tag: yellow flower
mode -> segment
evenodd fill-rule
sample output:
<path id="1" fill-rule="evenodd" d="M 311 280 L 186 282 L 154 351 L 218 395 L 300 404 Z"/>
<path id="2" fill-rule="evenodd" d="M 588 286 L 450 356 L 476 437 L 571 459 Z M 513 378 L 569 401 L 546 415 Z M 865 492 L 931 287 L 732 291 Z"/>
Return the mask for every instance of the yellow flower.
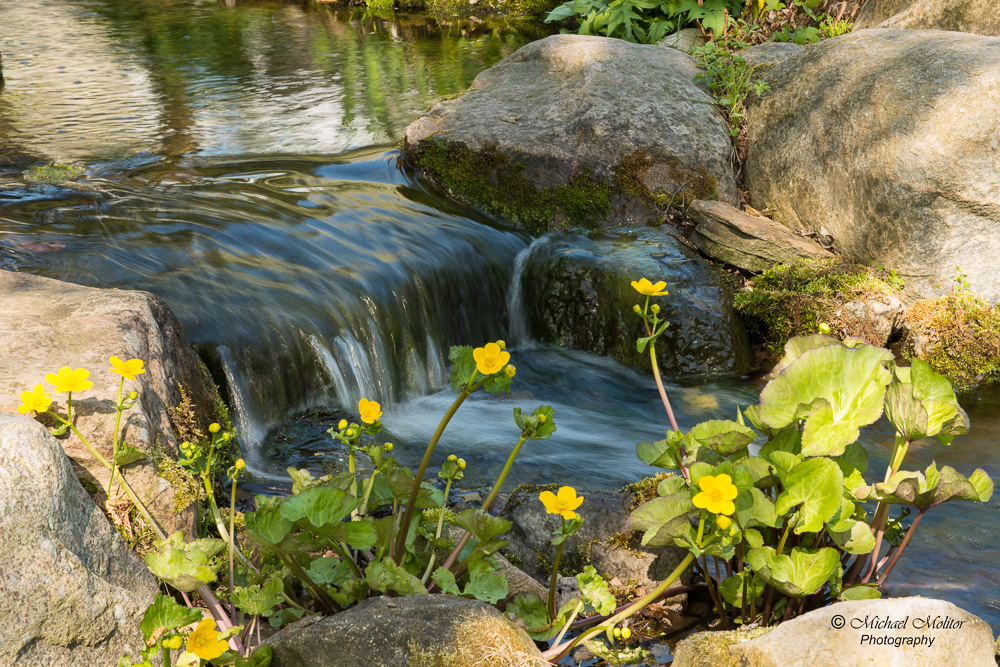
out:
<path id="1" fill-rule="evenodd" d="M 54 386 L 56 392 L 66 393 L 76 391 L 83 391 L 93 387 L 93 382 L 87 380 L 89 373 L 86 369 L 80 368 L 71 371 L 70 366 L 65 366 L 58 369 L 56 374 L 47 374 L 44 379 Z"/>
<path id="2" fill-rule="evenodd" d="M 565 519 L 570 520 L 574 519 L 578 516 L 574 510 L 580 506 L 583 501 L 583 496 L 576 496 L 576 490 L 572 487 L 564 486 L 559 489 L 557 495 L 549 491 L 540 492 L 539 499 L 546 508 L 547 513 L 560 515 Z"/>
<path id="3" fill-rule="evenodd" d="M 133 359 L 123 362 L 118 356 L 110 356 L 109 361 L 113 367 L 109 370 L 120 375 L 129 380 L 135 380 L 136 376 L 146 373 L 142 359 Z"/>
<path id="4" fill-rule="evenodd" d="M 510 359 L 510 354 L 502 349 L 497 343 L 487 343 L 483 348 L 474 348 L 473 355 L 478 371 L 484 375 L 491 375 L 499 371 L 507 364 Z"/>
<path id="5" fill-rule="evenodd" d="M 717 527 L 721 530 L 725 530 L 729 528 L 732 524 L 732 520 L 723 515 L 716 518 L 716 523 Z"/>
<path id="6" fill-rule="evenodd" d="M 504 370 L 505 374 L 508 378 L 513 378 L 516 373 L 516 367 L 508 363 Z"/>
<path id="7" fill-rule="evenodd" d="M 358 405 L 359 415 L 363 423 L 370 424 L 375 423 L 383 414 L 379 403 L 375 401 L 370 401 L 364 398 L 360 398 Z"/>
<path id="8" fill-rule="evenodd" d="M 43 385 L 39 383 L 35 387 L 33 391 L 23 391 L 20 396 L 22 404 L 18 409 L 19 413 L 24 414 L 28 412 L 33 411 L 40 414 L 48 410 L 53 400 L 44 392 Z"/>
<path id="9" fill-rule="evenodd" d="M 721 474 L 717 476 L 706 475 L 700 478 L 698 483 L 701 490 L 693 499 L 694 507 L 706 509 L 713 514 L 731 515 L 736 511 L 733 501 L 737 496 L 738 492 L 729 475 Z"/>
<path id="10" fill-rule="evenodd" d="M 634 289 L 645 296 L 656 296 L 667 295 L 668 291 L 665 289 L 666 285 L 666 281 L 660 281 L 656 283 L 651 283 L 647 278 L 643 278 L 638 281 L 632 281 L 631 284 Z"/>
<path id="11" fill-rule="evenodd" d="M 186 647 L 187 651 L 205 660 L 212 660 L 222 655 L 228 648 L 228 642 L 219 639 L 219 633 L 215 630 L 216 622 L 211 619 L 203 619 L 190 635 Z"/>

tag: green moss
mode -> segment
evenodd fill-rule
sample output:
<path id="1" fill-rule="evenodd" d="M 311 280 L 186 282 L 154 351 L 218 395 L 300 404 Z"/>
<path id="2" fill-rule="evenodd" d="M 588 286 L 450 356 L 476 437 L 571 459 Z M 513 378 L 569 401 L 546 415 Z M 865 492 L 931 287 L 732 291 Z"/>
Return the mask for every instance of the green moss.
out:
<path id="1" fill-rule="evenodd" d="M 930 364 L 935 371 L 947 377 L 957 389 L 968 389 L 981 384 L 1000 382 L 1000 311 L 975 294 L 963 289 L 957 289 L 944 296 L 919 301 L 912 306 L 906 316 L 911 329 L 905 354 L 910 357 L 917 356 Z"/>
<path id="2" fill-rule="evenodd" d="M 637 151 L 623 159 L 614 169 L 614 183 L 622 191 L 642 199 L 651 206 L 663 212 L 671 208 L 684 208 L 697 199 L 716 199 L 718 195 L 717 181 L 702 165 L 693 170 L 681 164 L 676 158 L 654 160 L 646 151 Z M 645 180 L 654 164 L 666 165 L 667 171 L 667 178 L 672 182 L 681 184 L 677 191 L 671 192 L 661 189 L 654 191 L 646 186 Z"/>
<path id="3" fill-rule="evenodd" d="M 198 498 L 198 483 L 193 475 L 159 445 L 153 445 L 153 461 L 156 468 L 157 475 L 165 480 L 170 484 L 174 491 L 173 512 L 179 515 Z"/>
<path id="4" fill-rule="evenodd" d="M 33 167 L 24 173 L 25 180 L 30 182 L 46 184 L 54 184 L 73 180 L 82 175 L 85 171 L 84 166 L 73 164 L 55 164 L 53 165 Z"/>
<path id="5" fill-rule="evenodd" d="M 534 494 L 546 491 L 556 492 L 560 486 L 554 483 L 552 484 L 539 485 L 525 484 L 524 483 L 517 486 L 513 491 L 510 496 L 512 498 L 516 495 L 524 493 L 525 494 Z"/>
<path id="6" fill-rule="evenodd" d="M 674 660 L 676 664 L 684 664 L 693 667 L 735 667 L 738 662 L 729 650 L 731 646 L 759 637 L 771 631 L 773 627 L 758 627 L 747 629 L 739 629 L 731 631 L 713 632 L 700 632 L 689 637 L 679 644 L 674 652 Z"/>
<path id="7" fill-rule="evenodd" d="M 815 333 L 820 322 L 828 324 L 835 333 L 844 336 L 858 336 L 871 340 L 868 322 L 855 320 L 836 313 L 845 302 L 897 294 L 883 269 L 841 263 L 831 259 L 817 260 L 802 260 L 793 264 L 778 265 L 754 278 L 746 290 L 736 293 L 733 306 L 743 318 L 752 337 L 764 346 L 773 357 L 780 358 L 788 338 Z"/>
<path id="8" fill-rule="evenodd" d="M 676 475 L 668 472 L 663 472 L 656 475 L 642 479 L 637 482 L 625 486 L 620 489 L 620 491 L 630 496 L 632 501 L 631 507 L 632 509 L 658 496 L 657 491 L 658 486 L 662 480 Z"/>
<path id="9" fill-rule="evenodd" d="M 609 211 L 612 193 L 610 186 L 597 179 L 590 168 L 583 167 L 572 177 L 569 185 L 538 188 L 523 175 L 524 165 L 513 161 L 494 146 L 488 145 L 475 152 L 461 144 L 430 140 L 420 143 L 416 149 L 416 162 L 453 195 L 536 235 L 540 235 L 561 224 L 596 229 Z"/>

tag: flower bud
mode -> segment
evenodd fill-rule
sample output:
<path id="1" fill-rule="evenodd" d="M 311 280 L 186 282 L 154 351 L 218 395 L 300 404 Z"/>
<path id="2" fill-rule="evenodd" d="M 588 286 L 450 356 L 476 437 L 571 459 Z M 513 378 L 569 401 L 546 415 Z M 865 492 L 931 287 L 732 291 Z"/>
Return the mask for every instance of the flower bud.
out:
<path id="1" fill-rule="evenodd" d="M 218 433 L 221 429 L 221 428 L 220 424 L 216 423 L 212 423 L 209 427 L 209 432 L 213 434 L 214 434 Z"/>
<path id="2" fill-rule="evenodd" d="M 179 650 L 183 645 L 183 640 L 182 636 L 178 635 L 174 635 L 162 641 L 162 646 L 167 649 L 174 650 Z"/>
<path id="3" fill-rule="evenodd" d="M 651 311 L 655 314 L 659 313 L 660 311 L 660 306 L 657 304 L 652 304 L 651 309 Z"/>
<path id="4" fill-rule="evenodd" d="M 505 373 L 508 378 L 513 378 L 516 373 L 516 367 L 512 365 L 508 364 L 504 370 Z"/>
<path id="5" fill-rule="evenodd" d="M 830 334 L 831 330 L 830 326 L 825 322 L 819 324 L 817 328 L 820 334 Z"/>
<path id="6" fill-rule="evenodd" d="M 642 310 L 640 306 L 637 304 L 633 306 L 633 312 L 637 314 L 641 314 Z"/>
<path id="7" fill-rule="evenodd" d="M 452 454 L 447 457 L 447 461 L 453 463 L 457 461 L 458 459 L 456 455 Z"/>
<path id="8" fill-rule="evenodd" d="M 386 442 L 384 446 L 384 451 L 388 453 L 393 451 L 394 447 L 393 443 L 389 442 Z"/>
<path id="9" fill-rule="evenodd" d="M 625 640 L 628 640 L 631 636 L 631 630 L 627 627 L 621 629 L 621 638 Z"/>
<path id="10" fill-rule="evenodd" d="M 716 519 L 716 524 L 720 529 L 724 530 L 729 528 L 733 524 L 730 518 L 724 515 L 719 515 Z"/>
<path id="11" fill-rule="evenodd" d="M 338 426 L 338 430 L 342 431 L 346 429 L 348 425 L 347 419 L 343 419 L 339 421 Z"/>
<path id="12" fill-rule="evenodd" d="M 246 464 L 245 463 L 244 459 L 240 458 L 235 462 L 235 466 L 237 470 L 242 470 L 244 469 Z"/>
<path id="13" fill-rule="evenodd" d="M 612 634 L 615 639 L 620 639 L 622 635 L 622 629 L 618 627 L 615 627 Z"/>
<path id="14" fill-rule="evenodd" d="M 538 414 L 538 419 L 539 423 L 546 423 L 547 421 L 547 416 L 544 414 L 540 414 L 539 416 Z"/>
<path id="15" fill-rule="evenodd" d="M 352 437 L 356 434 L 355 433 L 354 429 L 350 428 L 349 428 L 345 431 L 345 435 L 348 437 Z"/>
<path id="16" fill-rule="evenodd" d="M 466 467 L 466 462 L 464 459 L 460 458 L 457 461 L 458 466 L 460 470 L 464 470 Z"/>
<path id="17" fill-rule="evenodd" d="M 229 432 L 224 432 L 221 437 L 223 442 L 229 442 L 231 438 L 231 436 Z"/>
<path id="18" fill-rule="evenodd" d="M 138 393 L 135 391 L 130 391 L 128 394 L 128 398 L 131 400 L 136 400 L 138 397 Z"/>
<path id="19" fill-rule="evenodd" d="M 506 346 L 505 341 L 501 340 L 496 341 L 496 343 L 501 350 L 505 350 Z"/>

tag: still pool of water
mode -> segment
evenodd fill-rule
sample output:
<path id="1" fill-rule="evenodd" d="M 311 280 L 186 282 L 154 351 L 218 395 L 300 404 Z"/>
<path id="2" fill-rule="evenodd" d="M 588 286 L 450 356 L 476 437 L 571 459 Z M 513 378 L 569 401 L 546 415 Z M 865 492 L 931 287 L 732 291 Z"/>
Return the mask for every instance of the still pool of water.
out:
<path id="1" fill-rule="evenodd" d="M 414 463 L 452 397 L 446 389 L 448 346 L 503 338 L 510 340 L 518 374 L 510 396 L 475 396 L 458 414 L 438 449 L 441 457 L 453 451 L 469 459 L 469 485 L 489 483 L 516 437 L 511 408 L 553 404 L 559 429 L 553 439 L 528 445 L 511 475 L 514 482 L 564 482 L 583 488 L 617 487 L 648 472 L 634 456 L 634 443 L 660 435 L 665 423 L 651 377 L 598 357 L 533 342 L 523 320 L 517 259 L 528 247 L 530 239 L 451 201 L 401 165 L 394 148 L 407 124 L 439 98 L 465 90 L 477 73 L 544 32 L 531 24 L 468 23 L 417 18 L 389 20 L 309 3 L 220 3 L 201 0 L 21 0 L 0 3 L 0 43 L 8 86 L 0 93 L 0 267 L 92 285 L 150 290 L 167 301 L 227 392 L 260 487 L 274 485 L 287 465 L 329 466 L 342 456 L 324 432 L 328 410 L 349 407 L 363 394 L 385 403 L 384 421 L 404 461 Z M 944 597 L 1000 626 L 998 603 L 998 502 L 983 505 L 953 503 L 928 513 L 905 561 L 893 572 L 891 592 Z M 977 466 L 1000 475 L 995 443 L 1000 431 L 1000 395 L 989 392 L 964 398 L 974 429 L 950 447 L 918 442 L 911 455 L 914 467 L 935 460 L 968 473 Z M 683 428 L 708 418 L 732 418 L 738 405 L 753 403 L 762 383 L 741 378 L 669 387 Z M 81 183 L 68 187 L 26 183 L 20 173 L 33 166 L 73 160 L 87 169 Z M 884 469 L 892 434 L 881 424 L 863 441 L 872 456 L 872 480 Z"/>

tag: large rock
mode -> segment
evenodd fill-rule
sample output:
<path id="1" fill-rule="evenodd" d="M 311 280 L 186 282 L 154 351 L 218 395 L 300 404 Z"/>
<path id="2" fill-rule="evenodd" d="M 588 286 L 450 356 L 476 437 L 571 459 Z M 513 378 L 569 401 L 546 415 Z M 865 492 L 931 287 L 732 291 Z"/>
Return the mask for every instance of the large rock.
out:
<path id="1" fill-rule="evenodd" d="M 840 602 L 814 611 L 784 623 L 769 632 L 763 629 L 730 633 L 698 633 L 681 642 L 675 651 L 674 667 L 782 667 L 805 665 L 812 667 L 835 667 L 869 665 L 888 667 L 995 667 L 993 634 L 990 627 L 985 621 L 943 600 L 913 597 L 895 599 Z"/>
<path id="2" fill-rule="evenodd" d="M 801 259 L 832 259 L 834 255 L 814 241 L 794 233 L 788 228 L 767 218 L 750 215 L 720 202 L 698 200 L 692 203 L 688 210 L 688 216 L 697 225 L 689 240 L 700 250 L 714 259 L 750 271 L 759 272 L 781 263 L 792 263 Z"/>
<path id="3" fill-rule="evenodd" d="M 1000 35 L 1000 15 L 995 0 L 866 0 L 859 13 L 855 25 L 855 29 L 872 28 L 922 29 L 934 29 L 974 33 L 986 35 Z"/>
<path id="4" fill-rule="evenodd" d="M 640 548 L 636 533 L 626 527 L 627 518 L 637 503 L 633 494 L 620 490 L 579 491 L 584 500 L 580 512 L 586 517 L 583 525 L 565 544 L 560 569 L 578 573 L 587 564 L 593 565 L 599 574 L 609 581 L 617 579 L 620 586 L 636 586 L 648 589 L 665 579 L 683 559 L 687 552 L 677 546 L 650 551 Z M 511 531 L 503 537 L 510 542 L 503 550 L 518 563 L 519 567 L 530 575 L 544 581 L 551 577 L 551 566 L 555 551 L 550 542 L 554 531 L 561 525 L 561 516 L 548 514 L 538 498 L 539 489 L 522 489 L 512 494 L 500 515 L 512 523 Z"/>
<path id="5" fill-rule="evenodd" d="M 114 403 L 121 377 L 109 371 L 108 357 L 141 358 L 148 372 L 125 384 L 125 389 L 139 392 L 139 402 L 122 416 L 125 443 L 151 453 L 155 445 L 164 453 L 159 469 L 179 487 L 185 482 L 173 466 L 163 469 L 177 453 L 177 430 L 186 416 L 205 427 L 215 408 L 210 392 L 214 390 L 193 351 L 186 345 L 180 325 L 165 305 L 153 295 L 143 292 L 91 288 L 25 274 L 0 271 L 0 300 L 4 312 L 0 328 L 0 384 L 0 412 L 17 413 L 21 391 L 42 383 L 51 394 L 52 389 L 43 378 L 64 365 L 89 369 L 94 388 L 73 396 L 74 420 L 79 431 L 106 459 L 110 459 L 114 422 Z M 193 536 L 195 511 L 186 494 L 159 475 L 151 458 L 125 468 L 127 479 L 168 533 L 180 529 Z M 90 489 L 108 488 L 110 473 L 71 432 L 61 443 Z M 66 394 L 54 394 L 53 410 L 65 416 Z M 181 405 L 181 388 L 191 401 L 190 416 L 174 411 Z"/>
<path id="6" fill-rule="evenodd" d="M 774 208 L 773 218 L 793 228 L 833 235 L 836 249 L 849 261 L 864 264 L 876 262 L 895 269 L 915 297 L 939 293 L 958 264 L 969 277 L 973 289 L 995 303 L 1000 296 L 1000 126 L 1000 39 L 966 34 L 919 30 L 865 30 L 812 45 L 800 55 L 783 62 L 765 76 L 772 90 L 748 110 L 749 149 L 745 182 L 755 209 Z"/>
<path id="7" fill-rule="evenodd" d="M 139 655 L 143 640 L 138 624 L 156 592 L 157 584 L 141 560 L 131 551 L 81 486 L 59 444 L 42 425 L 24 416 L 0 415 L 0 564 L 0 664 L 30 667 L 87 667 L 116 664 L 123 654 Z"/>
<path id="8" fill-rule="evenodd" d="M 495 609 L 483 602 L 447 595 L 421 595 L 396 598 L 382 597 L 371 598 L 348 610 L 329 617 L 308 617 L 282 630 L 267 641 L 273 652 L 272 667 L 420 667 L 424 666 L 471 667 L 529 667 L 546 665 L 531 639 Z"/>
<path id="9" fill-rule="evenodd" d="M 748 370 L 750 354 L 743 324 L 732 308 L 732 292 L 723 272 L 708 263 L 674 236 L 660 229 L 615 229 L 612 234 L 593 234 L 591 238 L 576 234 L 554 234 L 537 241 L 525 263 L 522 283 L 531 331 L 540 340 L 612 357 L 624 364 L 650 371 L 649 352 L 637 353 L 636 339 L 645 335 L 641 321 L 633 312 L 633 307 L 645 299 L 632 288 L 631 282 L 644 277 L 654 282 L 666 280 L 669 295 L 652 299 L 662 307 L 660 315 L 671 323 L 655 347 L 661 371 L 671 377 L 737 376 Z"/>
<path id="10" fill-rule="evenodd" d="M 551 36 L 525 46 L 479 76 L 466 94 L 440 102 L 406 129 L 406 154 L 417 167 L 453 194 L 534 233 L 565 227 L 644 222 L 662 218 L 665 207 L 685 200 L 716 197 L 732 204 L 739 200 L 730 161 L 731 144 L 728 129 L 708 92 L 694 80 L 700 71 L 694 59 L 678 50 L 606 38 L 565 34 Z"/>

